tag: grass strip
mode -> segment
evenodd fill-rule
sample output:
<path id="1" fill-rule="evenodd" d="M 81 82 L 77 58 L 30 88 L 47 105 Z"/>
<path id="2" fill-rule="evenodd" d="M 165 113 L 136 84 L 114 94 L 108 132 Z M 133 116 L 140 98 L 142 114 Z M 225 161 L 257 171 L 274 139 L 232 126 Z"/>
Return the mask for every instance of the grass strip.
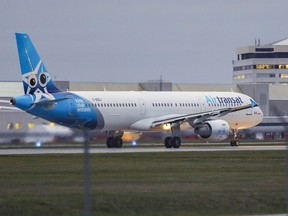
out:
<path id="1" fill-rule="evenodd" d="M 91 154 L 92 210 L 93 215 L 157 215 L 236 215 L 284 213 L 286 209 L 286 151 L 240 151 L 238 152 L 177 152 L 155 153 L 97 154 Z M 10 216 L 15 215 L 31 216 L 46 215 L 83 215 L 83 159 L 81 154 L 77 155 L 32 155 L 0 156 L 0 215 Z"/>

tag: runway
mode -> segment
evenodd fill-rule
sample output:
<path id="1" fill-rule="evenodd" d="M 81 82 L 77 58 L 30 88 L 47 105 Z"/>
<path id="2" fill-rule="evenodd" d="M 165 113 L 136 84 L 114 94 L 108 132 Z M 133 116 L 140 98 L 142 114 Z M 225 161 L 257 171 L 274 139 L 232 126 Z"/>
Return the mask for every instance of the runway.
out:
<path id="1" fill-rule="evenodd" d="M 288 148 L 285 146 L 264 146 L 256 145 L 252 146 L 243 146 L 235 147 L 223 146 L 207 147 L 203 146 L 199 147 L 200 146 L 194 147 L 182 147 L 178 149 L 169 149 L 162 147 L 135 147 L 113 148 L 110 149 L 105 147 L 101 148 L 89 148 L 89 152 L 93 154 L 112 153 L 141 153 L 164 152 L 169 152 L 173 153 L 178 152 L 211 152 L 232 151 L 230 152 L 237 151 L 263 151 L 267 150 L 271 151 L 276 150 L 285 150 Z M 27 149 L 0 149 L 0 155 L 25 155 L 58 154 L 80 154 L 84 152 L 83 148 L 31 148 Z"/>

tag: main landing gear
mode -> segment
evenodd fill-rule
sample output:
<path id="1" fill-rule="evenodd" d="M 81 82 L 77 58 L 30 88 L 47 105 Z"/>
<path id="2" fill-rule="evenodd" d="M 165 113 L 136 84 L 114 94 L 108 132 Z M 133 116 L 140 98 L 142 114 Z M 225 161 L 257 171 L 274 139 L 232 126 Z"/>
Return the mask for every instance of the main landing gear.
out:
<path id="1" fill-rule="evenodd" d="M 123 141 L 121 137 L 117 137 L 118 136 L 114 137 L 108 137 L 106 141 L 106 144 L 108 148 L 121 148 L 123 145 Z"/>
<path id="2" fill-rule="evenodd" d="M 181 139 L 179 137 L 175 136 L 176 137 L 166 137 L 164 143 L 166 148 L 173 148 L 171 147 L 175 148 L 179 148 L 181 145 Z"/>
<path id="3" fill-rule="evenodd" d="M 179 148 L 181 145 L 181 138 L 179 137 L 178 136 L 180 132 L 180 124 L 178 123 L 173 123 L 171 126 L 172 137 L 169 136 L 165 138 L 164 143 L 164 144 L 166 148 Z"/>
<path id="4" fill-rule="evenodd" d="M 107 131 L 108 139 L 107 137 L 106 144 L 108 148 L 121 148 L 123 146 L 123 142 L 122 137 L 124 133 L 123 131 Z"/>
<path id="5" fill-rule="evenodd" d="M 239 135 L 237 129 L 232 129 L 231 131 L 230 140 L 230 144 L 232 147 L 236 147 L 239 146 Z"/>

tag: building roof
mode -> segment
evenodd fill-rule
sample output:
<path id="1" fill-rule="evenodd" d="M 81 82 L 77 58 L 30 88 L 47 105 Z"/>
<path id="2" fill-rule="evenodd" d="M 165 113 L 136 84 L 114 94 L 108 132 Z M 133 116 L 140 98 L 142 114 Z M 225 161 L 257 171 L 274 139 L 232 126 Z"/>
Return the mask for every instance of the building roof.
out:
<path id="1" fill-rule="evenodd" d="M 277 45 L 288 45 L 288 38 L 287 38 L 277 41 L 264 45 L 264 46 Z"/>

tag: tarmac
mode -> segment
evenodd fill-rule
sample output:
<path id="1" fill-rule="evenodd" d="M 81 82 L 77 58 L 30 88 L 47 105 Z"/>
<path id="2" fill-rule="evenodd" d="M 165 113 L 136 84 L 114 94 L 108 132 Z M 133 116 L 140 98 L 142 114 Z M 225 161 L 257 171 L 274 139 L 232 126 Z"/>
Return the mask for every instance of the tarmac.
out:
<path id="1" fill-rule="evenodd" d="M 179 152 L 219 152 L 224 151 L 222 152 L 232 151 L 230 152 L 237 151 L 267 151 L 286 150 L 288 147 L 281 145 L 247 145 L 243 146 L 236 147 L 224 146 L 197 146 L 189 147 L 185 146 L 178 149 L 173 149 L 175 148 L 168 149 L 164 147 L 160 146 L 156 147 L 143 147 L 135 146 L 119 148 L 93 147 L 89 148 L 89 153 L 95 154 L 110 153 L 141 153 L 164 152 L 172 152 L 170 153 Z M 22 148 L 0 149 L 0 155 L 17 155 L 52 154 L 79 154 L 84 153 L 84 148 L 65 148 L 51 147 L 47 148 L 39 147 L 33 148 Z"/>

